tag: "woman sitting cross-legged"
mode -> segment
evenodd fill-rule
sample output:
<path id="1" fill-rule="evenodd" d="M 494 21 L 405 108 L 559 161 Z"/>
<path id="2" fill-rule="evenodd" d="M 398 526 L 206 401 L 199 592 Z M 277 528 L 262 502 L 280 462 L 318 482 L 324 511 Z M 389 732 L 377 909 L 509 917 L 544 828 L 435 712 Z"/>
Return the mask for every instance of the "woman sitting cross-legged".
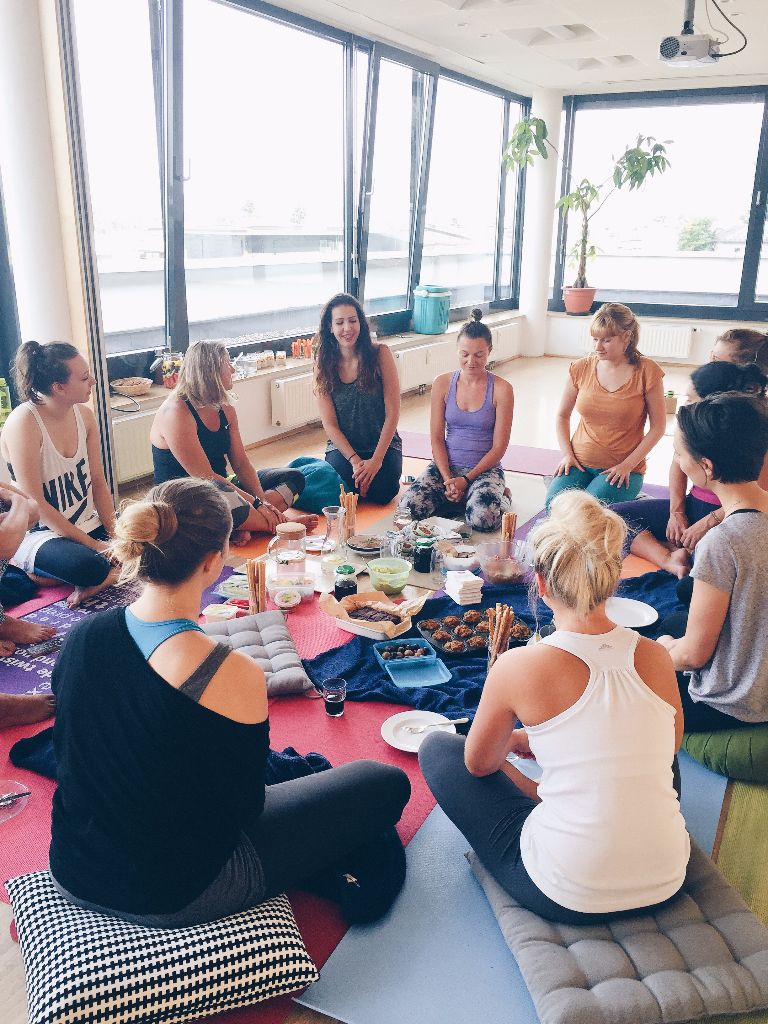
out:
<path id="1" fill-rule="evenodd" d="M 220 341 L 200 341 L 191 346 L 185 355 L 176 388 L 160 407 L 155 417 L 150 433 L 155 483 L 188 476 L 220 481 L 232 512 L 235 530 L 256 533 L 273 533 L 277 524 L 287 520 L 298 521 L 311 530 L 317 525 L 318 517 L 292 509 L 306 482 L 299 469 L 267 469 L 256 471 L 250 463 L 240 434 L 237 414 L 231 394 L 234 378 L 234 369 L 225 344 Z M 227 479 L 227 460 L 237 476 L 237 485 L 230 484 Z"/>
<path id="2" fill-rule="evenodd" d="M 679 409 L 674 453 L 684 473 L 712 490 L 722 505 L 722 521 L 698 542 L 692 574 L 693 586 L 689 612 L 673 615 L 664 622 L 659 643 L 668 648 L 677 672 L 687 729 L 694 732 L 736 728 L 768 721 L 768 635 L 765 630 L 766 582 L 768 575 L 768 495 L 757 482 L 768 451 L 768 410 L 763 399 L 725 393 L 708 397 Z"/>
<path id="3" fill-rule="evenodd" d="M 66 601 L 71 607 L 103 590 L 118 577 L 105 553 L 115 520 L 114 502 L 103 473 L 98 425 L 87 403 L 95 381 L 85 360 L 72 344 L 59 342 L 41 344 L 29 340 L 18 349 L 14 364 L 16 386 L 23 403 L 13 410 L 3 428 L 0 444 L 3 456 L 19 489 L 36 503 L 40 522 L 27 531 L 14 556 L 14 562 L 40 584 L 62 581 L 76 588 Z"/>
<path id="4" fill-rule="evenodd" d="M 402 443 L 397 431 L 400 408 L 400 386 L 394 358 L 387 344 L 374 343 L 366 317 L 360 303 L 352 296 L 342 293 L 329 300 L 322 312 L 314 350 L 314 386 L 323 426 L 328 437 L 325 459 L 337 472 L 347 488 L 374 503 L 387 504 L 398 494 L 402 469 Z"/>
<path id="5" fill-rule="evenodd" d="M 621 303 L 606 303 L 596 313 L 591 325 L 594 353 L 571 364 L 557 417 L 557 435 L 563 458 L 545 497 L 548 506 L 556 494 L 568 488 L 584 488 L 606 504 L 635 499 L 640 492 L 646 467 L 645 458 L 663 435 L 666 422 L 661 367 L 638 351 L 639 323 L 630 309 Z M 570 420 L 574 407 L 581 417 L 572 439 L 570 435 Z"/>
<path id="6" fill-rule="evenodd" d="M 674 785 L 673 763 L 684 732 L 681 708 L 672 662 L 661 646 L 607 619 L 604 606 L 619 582 L 625 524 L 590 495 L 575 490 L 556 498 L 548 519 L 532 532 L 536 591 L 553 611 L 556 631 L 535 645 L 504 653 L 489 672 L 467 741 L 455 734 L 428 734 L 419 751 L 419 763 L 436 800 L 468 840 L 486 869 L 522 906 L 551 921 L 569 924 L 598 923 L 626 913 L 654 911 L 675 896 L 684 882 L 690 845 Z M 506 760 L 509 753 L 525 758 L 535 757 L 544 772 L 539 783 L 534 783 Z"/>
<path id="7" fill-rule="evenodd" d="M 704 473 L 699 469 L 691 481 L 693 485 L 687 494 L 688 480 L 677 459 L 672 460 L 669 477 L 669 499 L 643 499 L 613 504 L 612 509 L 626 520 L 635 535 L 631 541 L 630 551 L 681 578 L 690 572 L 691 558 L 700 540 L 723 519 L 720 502 L 716 494 L 703 484 Z M 765 399 L 768 379 L 755 364 L 739 365 L 723 361 L 708 362 L 692 372 L 688 391 L 688 404 L 710 395 L 724 392 L 743 393 Z M 761 486 L 768 491 L 768 461 L 760 477 Z"/>
<path id="8" fill-rule="evenodd" d="M 454 516 L 459 508 L 464 509 L 468 524 L 477 531 L 495 531 L 500 527 L 502 512 L 510 507 L 501 460 L 509 443 L 513 414 L 514 398 L 512 386 L 505 380 L 485 369 L 492 350 L 492 336 L 489 328 L 480 322 L 481 310 L 475 309 L 471 320 L 462 327 L 457 340 L 458 370 L 438 376 L 432 386 L 430 429 L 433 460 L 401 499 L 400 506 L 418 520 L 440 513 Z"/>
<path id="9" fill-rule="evenodd" d="M 50 868 L 57 887 L 75 904 L 150 926 L 181 927 L 213 920 L 248 908 L 292 886 L 310 884 L 343 857 L 378 838 L 398 821 L 411 792 L 407 777 L 398 767 L 360 760 L 304 778 L 264 787 L 269 738 L 267 693 L 264 672 L 251 658 L 211 639 L 197 626 L 202 594 L 221 574 L 233 521 L 223 496 L 210 482 L 184 478 L 155 487 L 144 500 L 128 506 L 117 523 L 115 547 L 125 578 L 138 577 L 145 589 L 131 606 L 89 615 L 69 633 L 52 675 L 58 710 L 54 739 L 60 778 L 53 805 Z"/>

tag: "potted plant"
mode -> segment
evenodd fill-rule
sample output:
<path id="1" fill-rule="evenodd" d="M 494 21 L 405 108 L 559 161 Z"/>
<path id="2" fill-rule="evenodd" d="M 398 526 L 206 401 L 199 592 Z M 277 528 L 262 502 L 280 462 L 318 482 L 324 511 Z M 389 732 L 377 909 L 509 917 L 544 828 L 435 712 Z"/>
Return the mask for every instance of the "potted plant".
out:
<path id="1" fill-rule="evenodd" d="M 589 313 L 597 290 L 586 283 L 586 260 L 596 255 L 596 250 L 589 240 L 590 222 L 614 192 L 626 186 L 631 190 L 640 188 L 649 177 L 665 171 L 670 165 L 665 151 L 669 142 L 661 143 L 649 136 L 639 135 L 634 145 L 628 145 L 614 163 L 611 172 L 605 180 L 597 184 L 585 178 L 571 191 L 558 200 L 555 207 L 566 212 L 580 215 L 580 235 L 571 252 L 577 271 L 573 286 L 562 289 L 566 312 L 581 314 Z M 547 159 L 549 149 L 558 152 L 548 139 L 548 131 L 544 119 L 529 117 L 520 121 L 513 130 L 503 156 L 507 168 L 532 165 L 536 156 Z"/>

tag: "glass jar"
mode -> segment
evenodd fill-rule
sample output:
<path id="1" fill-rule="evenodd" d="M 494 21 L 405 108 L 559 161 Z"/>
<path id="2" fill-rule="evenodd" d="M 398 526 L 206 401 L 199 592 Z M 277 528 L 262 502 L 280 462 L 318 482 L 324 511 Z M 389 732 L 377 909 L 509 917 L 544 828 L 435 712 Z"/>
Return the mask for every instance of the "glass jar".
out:
<path id="1" fill-rule="evenodd" d="M 416 572 L 427 574 L 431 573 L 432 565 L 432 552 L 434 544 L 434 540 L 425 539 L 421 539 L 416 541 L 413 551 L 413 565 Z"/>
<path id="2" fill-rule="evenodd" d="M 357 594 L 357 584 L 354 567 L 347 564 L 342 564 L 337 567 L 335 572 L 334 591 L 334 596 L 338 602 L 344 597 Z"/>
<path id="3" fill-rule="evenodd" d="M 345 516 L 345 510 L 343 506 L 337 505 L 322 507 L 322 513 L 326 521 L 326 529 L 322 547 L 322 553 L 340 552 L 344 553 L 346 545 Z M 346 561 L 346 554 L 340 561 Z"/>
<path id="4" fill-rule="evenodd" d="M 275 575 L 279 577 L 304 577 L 306 572 L 306 529 L 304 525 L 296 522 L 285 522 L 277 525 L 275 534 L 268 546 L 268 555 L 275 561 Z"/>

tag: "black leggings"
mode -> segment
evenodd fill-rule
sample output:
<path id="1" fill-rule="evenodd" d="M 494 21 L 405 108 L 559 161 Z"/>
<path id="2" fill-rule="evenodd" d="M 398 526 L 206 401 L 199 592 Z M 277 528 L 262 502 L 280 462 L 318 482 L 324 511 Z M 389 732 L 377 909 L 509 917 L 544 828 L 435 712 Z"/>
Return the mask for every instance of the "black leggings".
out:
<path id="1" fill-rule="evenodd" d="M 466 838 L 482 863 L 499 885 L 525 908 L 547 920 L 565 924 L 584 925 L 603 922 L 632 914 L 652 912 L 665 905 L 674 897 L 652 906 L 636 910 L 604 913 L 583 913 L 562 907 L 545 895 L 533 882 L 525 869 L 520 852 L 520 837 L 525 820 L 537 805 L 536 801 L 522 793 L 508 776 L 500 771 L 484 777 L 473 777 L 464 764 L 465 737 L 456 734 L 433 732 L 422 743 L 419 750 L 419 763 L 425 778 L 440 806 Z"/>
<path id="2" fill-rule="evenodd" d="M 101 554 L 76 541 L 64 538 L 56 537 L 45 542 L 35 553 L 33 575 L 55 579 L 79 588 L 97 586 L 103 583 L 110 571 L 111 566 L 109 560 Z M 95 540 L 105 541 L 109 538 L 103 527 L 99 527 L 88 536 Z"/>
<path id="3" fill-rule="evenodd" d="M 676 672 L 683 713 L 685 732 L 708 732 L 746 728 L 757 724 L 742 721 L 702 701 L 693 701 L 689 691 L 689 677 L 681 672 Z M 688 611 L 681 611 L 668 616 L 661 625 L 659 635 L 667 635 L 678 639 L 684 636 L 687 627 Z"/>
<path id="4" fill-rule="evenodd" d="M 291 507 L 303 491 L 306 483 L 304 475 L 299 469 L 287 468 L 267 468 L 257 471 L 257 476 L 264 492 L 271 490 L 278 490 L 286 502 L 287 507 Z M 245 500 L 231 488 L 229 494 L 225 493 L 233 517 L 233 530 L 240 529 L 250 513 L 250 505 L 241 503 Z M 238 487 L 242 487 L 240 481 L 235 478 L 235 482 Z"/>
<path id="5" fill-rule="evenodd" d="M 402 451 L 390 447 L 384 457 L 381 468 L 372 481 L 364 500 L 383 505 L 389 504 L 399 492 L 402 469 Z M 353 466 L 336 448 L 325 452 L 325 459 L 338 473 L 348 491 L 358 492 L 353 479 Z M 363 458 L 369 458 L 372 453 L 358 453 Z"/>

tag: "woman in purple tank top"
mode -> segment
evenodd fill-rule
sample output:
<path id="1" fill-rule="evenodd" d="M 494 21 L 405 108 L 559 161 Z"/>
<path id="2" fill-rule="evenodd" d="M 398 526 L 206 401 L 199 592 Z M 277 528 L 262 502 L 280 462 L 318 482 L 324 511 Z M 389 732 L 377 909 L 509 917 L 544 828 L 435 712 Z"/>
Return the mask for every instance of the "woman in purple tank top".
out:
<path id="1" fill-rule="evenodd" d="M 486 369 L 492 348 L 492 336 L 488 327 L 480 322 L 482 311 L 474 308 L 471 320 L 464 325 L 458 336 L 457 348 L 459 367 L 457 371 L 440 375 L 433 381 L 430 426 L 433 460 L 404 496 L 400 506 L 415 518 L 422 519 L 437 514 L 455 515 L 463 512 L 467 522 L 473 530 L 490 532 L 499 529 L 502 513 L 511 507 L 501 462 L 510 440 L 514 400 L 512 385 Z"/>

